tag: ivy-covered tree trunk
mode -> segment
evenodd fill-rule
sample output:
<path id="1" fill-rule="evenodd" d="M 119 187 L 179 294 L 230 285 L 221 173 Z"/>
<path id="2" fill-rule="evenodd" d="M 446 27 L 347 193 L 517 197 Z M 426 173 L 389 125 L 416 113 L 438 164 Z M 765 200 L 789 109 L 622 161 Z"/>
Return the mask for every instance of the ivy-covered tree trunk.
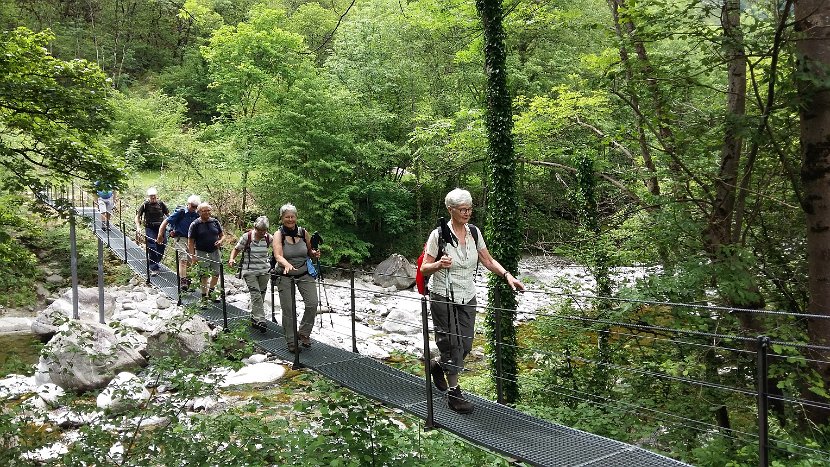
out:
<path id="1" fill-rule="evenodd" d="M 516 163 L 512 135 L 512 102 L 507 88 L 506 71 L 506 49 L 504 37 L 502 0 L 476 0 L 476 6 L 483 26 L 484 38 L 485 71 L 487 78 L 487 111 L 486 124 L 488 135 L 488 161 L 491 171 L 491 181 L 492 191 L 488 199 L 490 219 L 488 233 L 492 255 L 509 271 L 516 271 L 518 266 L 520 242 L 516 233 L 521 231 L 519 223 L 519 207 L 516 188 Z M 499 328 L 501 339 L 501 365 L 504 375 L 517 375 L 516 350 L 516 331 L 514 324 L 517 299 L 504 280 L 493 276 L 490 281 L 489 293 L 490 303 L 494 303 L 497 287 L 502 309 L 500 322 L 496 322 L 495 313 L 490 308 L 487 318 L 490 349 L 496 349 L 496 327 Z M 510 403 L 518 400 L 518 382 L 513 378 L 506 378 L 501 381 L 505 402 Z M 495 354 L 491 351 L 491 367 L 495 369 Z"/>
<path id="2" fill-rule="evenodd" d="M 807 248 L 809 301 L 808 313 L 830 317 L 830 75 L 830 4 L 823 0 L 802 0 L 795 2 L 795 30 L 801 35 L 797 40 L 798 68 L 796 76 L 800 101 L 800 132 L 802 159 L 801 179 L 804 191 L 803 204 L 807 222 Z M 830 319 L 808 319 L 808 331 L 811 343 L 825 346 L 830 345 Z M 824 382 L 824 388 L 830 387 L 830 366 L 826 363 L 830 358 L 830 352 L 817 352 L 812 363 Z M 825 409 L 809 406 L 805 409 L 815 423 L 825 423 L 830 417 L 830 413 Z M 826 399 L 819 397 L 809 388 L 805 388 L 805 398 L 826 403 Z"/>

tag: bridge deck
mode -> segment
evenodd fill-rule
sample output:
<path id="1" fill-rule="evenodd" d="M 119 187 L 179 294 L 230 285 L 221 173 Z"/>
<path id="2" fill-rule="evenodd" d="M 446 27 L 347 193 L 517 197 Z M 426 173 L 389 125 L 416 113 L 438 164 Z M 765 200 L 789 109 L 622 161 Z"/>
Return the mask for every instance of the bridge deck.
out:
<path id="1" fill-rule="evenodd" d="M 682 466 L 686 464 L 638 447 L 532 417 L 509 407 L 466 393 L 475 406 L 473 414 L 459 415 L 449 409 L 444 395 L 433 391 L 434 424 L 476 444 L 528 464 L 547 466 Z M 424 378 L 409 374 L 367 357 L 315 341 L 311 349 L 303 349 L 300 355 L 302 365 L 365 396 L 408 412 L 423 419 L 427 417 L 426 383 Z M 251 339 L 258 347 L 287 361 L 294 361 L 295 356 L 286 349 L 282 327 L 274 322 L 267 322 L 267 333 L 252 330 L 249 325 L 249 312 L 227 304 L 226 309 L 229 327 L 245 326 Z M 95 232 L 120 259 L 127 257 L 127 263 L 139 276 L 146 277 L 145 251 L 130 238 L 125 238 L 120 230 L 113 226 L 109 232 L 102 231 L 96 218 Z M 179 300 L 175 272 L 162 265 L 159 275 L 150 277 L 150 282 L 174 300 Z M 207 319 L 220 326 L 225 325 L 221 304 L 212 304 L 201 313 Z M 188 304 L 197 300 L 195 293 L 182 295 L 182 304 Z M 92 209 L 77 209 L 80 215 L 92 217 Z"/>

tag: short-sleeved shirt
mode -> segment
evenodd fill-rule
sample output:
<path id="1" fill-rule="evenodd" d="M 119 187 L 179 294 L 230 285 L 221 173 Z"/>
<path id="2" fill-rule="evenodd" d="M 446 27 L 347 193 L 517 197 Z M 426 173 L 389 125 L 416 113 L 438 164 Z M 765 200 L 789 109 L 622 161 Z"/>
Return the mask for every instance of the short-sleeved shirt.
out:
<path id="1" fill-rule="evenodd" d="M 175 237 L 183 237 L 187 238 L 189 233 L 189 227 L 192 222 L 200 216 L 196 211 L 190 211 L 186 209 L 177 209 L 168 219 L 168 225 L 172 226 L 172 230 Z"/>
<path id="2" fill-rule="evenodd" d="M 143 215 L 145 225 L 149 227 L 159 227 L 169 213 L 167 206 L 161 201 L 151 202 L 147 200 L 138 208 L 138 216 L 140 219 Z"/>
<path id="3" fill-rule="evenodd" d="M 469 225 L 465 224 L 465 246 L 446 245 L 444 249 L 445 254 L 449 255 L 453 260 L 451 269 L 441 269 L 430 276 L 429 290 L 450 299 L 451 294 L 447 285 L 447 274 L 452 284 L 452 294 L 455 303 L 466 304 L 475 297 L 474 275 L 478 262 L 478 251 L 487 247 L 480 231 L 477 245 L 470 231 Z M 426 253 L 434 258 L 438 253 L 439 228 L 431 232 L 426 244 Z"/>
<path id="4" fill-rule="evenodd" d="M 212 217 L 204 221 L 199 217 L 192 222 L 188 231 L 188 237 L 194 240 L 196 250 L 207 252 L 211 252 L 216 251 L 218 247 L 215 244 L 223 234 L 223 230 L 221 224 L 217 219 Z"/>
<path id="5" fill-rule="evenodd" d="M 239 251 L 244 253 L 244 257 L 241 265 L 244 271 L 252 273 L 264 273 L 269 271 L 271 254 L 269 250 L 271 235 L 264 235 L 260 240 L 256 240 L 255 232 L 249 231 L 241 235 L 234 248 Z"/>

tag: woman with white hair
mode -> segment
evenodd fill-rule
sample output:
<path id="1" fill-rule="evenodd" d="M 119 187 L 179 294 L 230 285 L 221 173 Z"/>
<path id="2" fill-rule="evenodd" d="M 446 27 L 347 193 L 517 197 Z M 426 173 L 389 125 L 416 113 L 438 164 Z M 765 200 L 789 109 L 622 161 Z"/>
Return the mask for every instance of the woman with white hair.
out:
<path id="1" fill-rule="evenodd" d="M 448 391 L 448 408 L 463 414 L 472 412 L 474 406 L 463 397 L 458 381 L 458 375 L 464 368 L 464 359 L 472 349 L 476 311 L 476 303 L 474 277 L 476 268 L 479 262 L 490 271 L 505 279 L 512 289 L 524 291 L 524 285 L 492 257 L 479 230 L 469 222 L 472 212 L 472 197 L 468 191 L 457 188 L 446 194 L 445 204 L 451 219 L 443 236 L 441 227 L 432 231 L 426 243 L 421 272 L 425 277 L 430 276 L 430 304 L 436 343 L 440 353 L 440 358 L 429 363 L 433 382 L 439 391 Z"/>
<path id="2" fill-rule="evenodd" d="M 302 346 L 308 349 L 311 345 L 310 336 L 312 330 L 318 302 L 318 298 L 315 279 L 308 274 L 307 262 L 309 258 L 318 259 L 321 251 L 312 249 L 310 236 L 307 230 L 297 225 L 297 209 L 293 204 L 287 203 L 280 208 L 281 227 L 274 233 L 273 254 L 277 263 L 275 271 L 282 313 L 282 325 L 284 329 L 288 350 L 295 353 L 299 350 L 294 343 L 294 322 L 297 316 L 293 313 L 292 292 L 292 278 L 296 282 L 296 287 L 303 299 L 305 310 L 298 328 L 297 339 Z"/>
<path id="3" fill-rule="evenodd" d="M 242 277 L 246 284 L 250 293 L 251 309 L 251 325 L 263 333 L 267 331 L 264 309 L 264 299 L 268 286 L 271 253 L 269 251 L 272 241 L 272 236 L 268 233 L 269 223 L 267 216 L 260 216 L 255 221 L 252 229 L 242 234 L 230 254 L 228 265 L 234 267 L 239 252 L 243 254 L 241 266 L 242 270 Z"/>

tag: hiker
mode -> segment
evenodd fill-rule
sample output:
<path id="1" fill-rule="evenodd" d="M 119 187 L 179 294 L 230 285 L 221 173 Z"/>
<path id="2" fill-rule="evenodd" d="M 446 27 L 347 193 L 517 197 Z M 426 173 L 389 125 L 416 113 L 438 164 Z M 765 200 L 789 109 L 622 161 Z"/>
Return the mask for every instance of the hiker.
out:
<path id="1" fill-rule="evenodd" d="M 464 359 L 472 349 L 476 311 L 474 276 L 479 262 L 490 271 L 504 278 L 513 290 L 525 291 L 524 285 L 492 257 L 479 230 L 473 226 L 476 236 L 471 233 L 472 197 L 468 191 L 457 188 L 446 194 L 445 203 L 451 219 L 449 223 L 432 231 L 426 243 L 425 254 L 421 269 L 424 276 L 430 276 L 430 304 L 436 343 L 441 357 L 430 362 L 430 370 L 435 387 L 442 392 L 449 390 L 448 404 L 450 409 L 463 414 L 472 412 L 474 406 L 465 399 L 458 384 L 458 375 L 464 368 Z M 439 256 L 439 243 L 443 246 L 442 252 Z"/>
<path id="2" fill-rule="evenodd" d="M 272 236 L 268 233 L 269 223 L 267 216 L 260 216 L 255 221 L 252 229 L 241 235 L 230 255 L 227 265 L 234 267 L 238 253 L 244 254 L 240 266 L 242 270 L 242 276 L 248 288 L 251 298 L 251 326 L 263 333 L 267 331 L 264 309 L 264 300 L 270 275 L 270 261 L 271 255 L 269 251 L 272 241 Z"/>
<path id="3" fill-rule="evenodd" d="M 190 224 L 199 216 L 197 209 L 201 201 L 200 196 L 193 194 L 188 197 L 186 206 L 175 211 L 162 222 L 156 240 L 158 244 L 165 244 L 165 233 L 169 230 L 171 239 L 173 237 L 173 246 L 175 250 L 179 252 L 179 259 L 178 268 L 180 284 L 181 291 L 189 291 L 191 286 L 191 281 L 187 274 L 189 265 L 188 234 Z"/>
<path id="4" fill-rule="evenodd" d="M 280 208 L 281 227 L 273 234 L 273 253 L 276 263 L 274 272 L 282 311 L 282 323 L 289 352 L 295 352 L 299 350 L 294 343 L 294 323 L 297 315 L 293 313 L 291 277 L 295 279 L 299 292 L 303 299 L 305 310 L 299 325 L 297 338 L 300 344 L 307 349 L 311 347 L 310 335 L 313 327 L 318 301 L 315 279 L 308 274 L 307 262 L 310 258 L 317 259 L 321 256 L 319 250 L 312 249 L 310 237 L 306 229 L 297 226 L 297 208 L 289 202 Z"/>
<path id="5" fill-rule="evenodd" d="M 188 232 L 188 249 L 191 265 L 196 263 L 201 281 L 201 307 L 206 307 L 209 299 L 216 303 L 221 302 L 221 293 L 216 293 L 215 288 L 221 271 L 220 266 L 221 259 L 220 247 L 224 237 L 224 231 L 219 221 L 211 216 L 212 208 L 210 204 L 203 202 L 198 205 L 197 212 L 199 216 L 190 224 Z"/>
<path id="6" fill-rule="evenodd" d="M 141 224 L 144 223 L 144 233 L 149 262 L 149 270 L 151 275 L 157 275 L 160 267 L 159 264 L 164 253 L 165 245 L 156 243 L 156 240 L 159 234 L 161 224 L 169 214 L 168 208 L 158 197 L 158 193 L 156 187 L 150 187 L 147 191 L 147 199 L 140 206 L 135 217 L 136 235 L 140 237 Z"/>
<path id="7" fill-rule="evenodd" d="M 106 184 L 96 180 L 95 184 L 98 208 L 101 216 L 101 229 L 104 231 L 110 231 L 110 225 L 111 215 L 114 209 L 115 201 L 115 191 L 110 188 Z"/>

